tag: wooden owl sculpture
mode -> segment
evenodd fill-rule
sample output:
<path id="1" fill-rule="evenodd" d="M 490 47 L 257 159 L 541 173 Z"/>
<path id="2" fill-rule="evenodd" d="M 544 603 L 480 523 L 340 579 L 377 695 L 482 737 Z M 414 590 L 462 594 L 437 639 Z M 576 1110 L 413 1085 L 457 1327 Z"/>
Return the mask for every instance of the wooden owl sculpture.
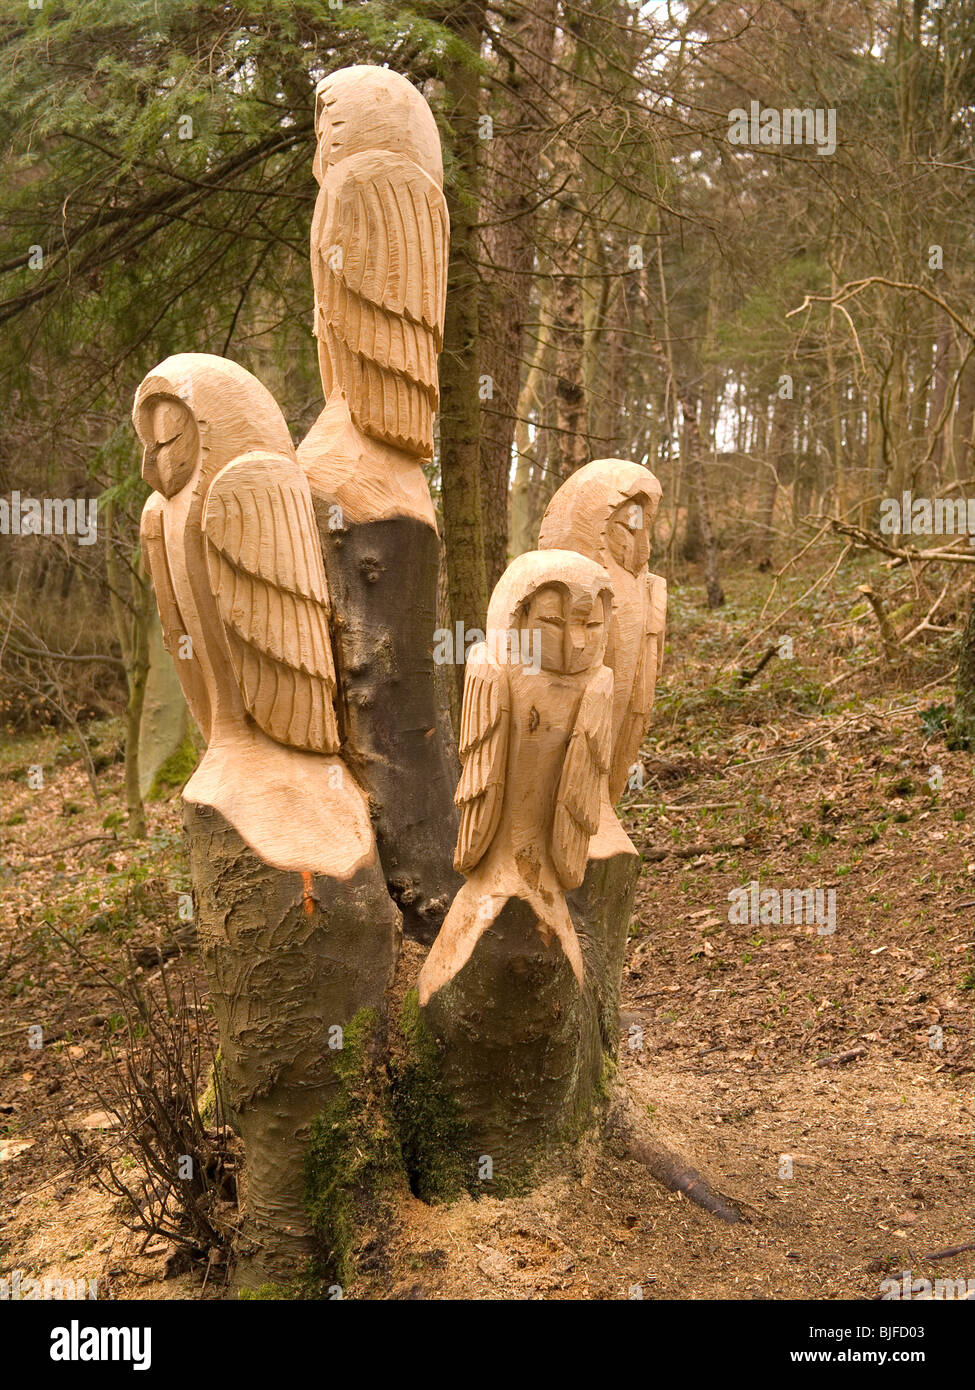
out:
<path id="1" fill-rule="evenodd" d="M 144 446 L 143 477 L 155 490 L 144 507 L 141 526 L 143 550 L 156 594 L 166 646 L 173 657 L 191 711 L 207 742 L 206 754 L 184 790 L 184 800 L 216 808 L 262 860 L 277 867 L 348 878 L 374 857 L 374 840 L 363 794 L 339 758 L 327 585 L 307 482 L 297 462 L 287 426 L 273 397 L 256 378 L 235 363 L 214 356 L 188 353 L 170 357 L 146 376 L 136 394 L 132 420 Z"/>
<path id="2" fill-rule="evenodd" d="M 452 797 L 457 771 L 436 693 L 433 653 L 440 551 L 434 508 L 422 466 L 433 454 L 434 415 L 439 401 L 437 360 L 442 347 L 449 234 L 439 137 L 433 116 L 421 93 L 405 78 L 384 68 L 357 65 L 331 74 L 317 86 L 315 175 L 320 185 L 310 237 L 315 317 L 325 408 L 296 454 L 309 482 L 336 619 L 334 629 L 344 755 L 369 797 L 379 852 L 389 890 L 402 909 L 406 933 L 430 943 L 460 883 L 449 858 L 458 823 Z"/>
<path id="3" fill-rule="evenodd" d="M 652 525 L 661 495 L 660 483 L 648 469 L 625 460 L 605 459 L 591 462 L 573 473 L 554 495 L 544 515 L 539 532 L 539 549 L 575 549 L 606 568 L 613 584 L 613 614 L 605 658 L 614 675 L 613 746 L 609 784 L 609 796 L 614 805 L 625 788 L 649 724 L 657 678 L 663 661 L 667 592 L 666 579 L 648 571 Z"/>
<path id="4" fill-rule="evenodd" d="M 583 882 L 591 837 L 596 833 L 606 801 L 612 739 L 612 674 L 603 662 L 611 615 L 612 587 L 605 569 L 577 553 L 552 550 L 521 555 L 508 567 L 494 591 L 488 611 L 486 642 L 471 650 L 466 669 L 460 740 L 462 774 L 455 798 L 461 815 L 454 867 L 467 875 L 419 976 L 420 1006 L 460 971 L 509 898 L 519 898 L 531 907 L 546 945 L 556 937 L 582 987 L 582 955 L 563 895 Z"/>
<path id="5" fill-rule="evenodd" d="M 433 454 L 433 420 L 439 401 L 437 361 L 443 342 L 449 232 L 439 137 L 433 116 L 421 93 L 405 78 L 382 67 L 349 66 L 324 79 L 317 88 L 315 175 L 320 184 L 311 233 L 312 272 L 315 296 L 315 329 L 326 408 L 298 451 L 312 483 L 335 500 L 353 522 L 398 515 L 414 516 L 435 526 L 433 506 L 421 466 Z"/>

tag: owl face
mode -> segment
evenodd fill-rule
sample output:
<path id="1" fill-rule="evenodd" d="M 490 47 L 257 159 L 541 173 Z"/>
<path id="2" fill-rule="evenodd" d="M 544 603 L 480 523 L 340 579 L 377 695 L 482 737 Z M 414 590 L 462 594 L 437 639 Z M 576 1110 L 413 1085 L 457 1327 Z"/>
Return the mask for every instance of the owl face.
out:
<path id="1" fill-rule="evenodd" d="M 650 552 L 650 535 L 653 518 L 648 497 L 641 492 L 621 503 L 611 514 L 606 530 L 606 542 L 612 558 L 623 568 L 635 575 L 648 563 Z"/>
<path id="2" fill-rule="evenodd" d="M 441 186 L 443 182 L 442 152 L 435 120 L 423 95 L 405 77 L 388 69 L 369 65 L 357 65 L 341 69 L 321 80 L 316 87 L 315 121 L 316 143 L 313 171 L 318 182 L 322 183 L 328 168 L 348 156 L 368 150 L 385 150 L 404 155 L 419 165 Z"/>
<path id="3" fill-rule="evenodd" d="M 577 674 L 600 662 L 605 648 L 607 628 L 607 606 L 603 594 L 579 585 L 552 584 L 540 588 L 533 593 L 526 608 L 522 623 L 523 628 L 538 634 L 540 667 L 544 670 L 565 674 Z"/>
<path id="4" fill-rule="evenodd" d="M 144 445 L 142 476 L 148 484 L 168 498 L 175 496 L 183 487 L 193 473 L 199 454 L 199 431 L 193 415 L 183 402 L 171 397 L 155 396 L 148 399 L 139 411 L 136 423 L 138 434 Z"/>

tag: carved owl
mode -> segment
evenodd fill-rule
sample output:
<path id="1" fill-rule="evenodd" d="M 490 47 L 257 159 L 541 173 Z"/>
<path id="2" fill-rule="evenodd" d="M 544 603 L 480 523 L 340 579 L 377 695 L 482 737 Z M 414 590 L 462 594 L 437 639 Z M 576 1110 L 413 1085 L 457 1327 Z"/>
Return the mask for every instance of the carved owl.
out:
<path id="1" fill-rule="evenodd" d="M 602 663 L 611 619 L 612 587 L 605 569 L 579 554 L 554 550 L 521 555 L 508 567 L 494 591 L 489 608 L 485 643 L 474 648 L 467 661 L 459 743 L 462 773 L 455 797 L 461 815 L 454 867 L 467 875 L 420 975 L 422 1003 L 465 964 L 480 937 L 509 898 L 521 898 L 533 908 L 543 939 L 558 938 L 582 986 L 582 958 L 563 894 L 583 881 L 590 840 L 598 829 L 605 797 L 612 742 L 612 672 Z"/>
<path id="2" fill-rule="evenodd" d="M 611 577 L 614 595 L 613 615 L 605 659 L 616 679 L 613 704 L 613 750 L 609 783 L 610 798 L 615 804 L 623 790 L 649 724 L 657 679 L 663 660 L 667 592 L 666 579 L 647 571 L 652 527 L 661 494 L 660 483 L 647 468 L 623 460 L 607 459 L 592 462 L 573 473 L 553 496 L 540 525 L 539 549 L 572 548 L 606 567 Z"/>
<path id="3" fill-rule="evenodd" d="M 343 873 L 368 858 L 373 840 L 361 792 L 335 756 L 340 742 L 335 713 L 335 676 L 329 630 L 329 598 L 307 480 L 297 462 L 287 426 L 273 397 L 255 377 L 233 362 L 205 354 L 180 354 L 167 359 L 144 378 L 136 395 L 132 418 L 144 447 L 143 476 L 155 490 L 146 503 L 141 524 L 143 551 L 154 587 L 166 646 L 174 660 L 188 703 L 209 748 L 183 795 L 219 806 L 253 849 L 281 867 Z M 322 847 L 328 829 L 336 852 Z"/>
<path id="4" fill-rule="evenodd" d="M 379 67 L 353 66 L 324 79 L 317 88 L 315 174 L 320 184 L 311 233 L 316 332 L 325 399 L 341 391 L 356 427 L 370 437 L 426 460 L 433 453 L 433 420 L 439 401 L 437 360 L 443 341 L 449 233 L 439 136 L 433 116 L 421 93 L 400 75 Z"/>

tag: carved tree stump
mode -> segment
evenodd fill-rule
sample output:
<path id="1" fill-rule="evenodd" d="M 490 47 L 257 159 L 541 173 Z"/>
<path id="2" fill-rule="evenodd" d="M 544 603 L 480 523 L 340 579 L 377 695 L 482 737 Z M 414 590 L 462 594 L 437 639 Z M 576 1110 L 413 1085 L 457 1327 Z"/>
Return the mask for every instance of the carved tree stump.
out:
<path id="1" fill-rule="evenodd" d="M 368 793 L 380 857 L 390 890 L 403 913 L 405 933 L 425 943 L 432 941 L 462 880 L 451 865 L 459 818 L 452 798 L 459 771 L 448 754 L 442 715 L 436 704 L 433 660 L 439 545 L 435 531 L 421 520 L 405 517 L 328 528 L 329 503 L 316 495 L 314 500 L 333 606 L 342 754 Z"/>
<path id="2" fill-rule="evenodd" d="M 520 899 L 510 899 L 480 938 L 470 958 L 454 978 L 436 992 L 421 1011 L 422 1021 L 441 1049 L 440 1074 L 445 1095 L 458 1106 L 464 1128 L 462 1166 L 470 1190 L 504 1194 L 524 1189 L 564 1142 L 576 1137 L 589 1121 L 602 1067 L 597 1011 L 591 990 L 580 991 L 573 969 L 557 940 L 544 945 L 533 910 Z"/>
<path id="3" fill-rule="evenodd" d="M 246 1156 L 243 1241 L 239 1251 L 238 1277 L 245 1286 L 290 1281 L 320 1248 L 305 1208 L 303 1165 L 313 1121 L 336 1091 L 334 1064 L 343 1032 L 362 1010 L 374 1011 L 380 1032 L 386 1024 L 386 994 L 392 980 L 399 942 L 399 915 L 389 898 L 376 861 L 345 882 L 322 876 L 281 871 L 262 862 L 217 811 L 187 802 L 183 811 L 197 900 L 199 941 L 210 985 L 219 1029 L 222 1085 L 244 1141 Z"/>
<path id="4" fill-rule="evenodd" d="M 565 896 L 580 941 L 585 972 L 582 990 L 557 939 L 545 946 L 530 906 L 516 897 L 508 900 L 457 975 L 433 995 L 420 1014 L 440 1050 L 439 1070 L 444 1092 L 464 1118 L 463 1167 L 471 1190 L 501 1194 L 519 1190 L 541 1175 L 560 1150 L 601 1118 L 608 1096 L 607 1073 L 618 1054 L 620 991 L 626 941 L 641 862 L 636 850 L 609 849 L 605 856 L 590 859 L 582 885 Z"/>

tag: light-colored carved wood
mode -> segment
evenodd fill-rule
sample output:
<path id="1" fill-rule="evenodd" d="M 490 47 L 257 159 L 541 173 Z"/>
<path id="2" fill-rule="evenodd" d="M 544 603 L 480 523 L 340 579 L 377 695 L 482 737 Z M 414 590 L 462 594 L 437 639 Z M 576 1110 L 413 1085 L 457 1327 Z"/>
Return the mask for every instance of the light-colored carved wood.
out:
<path id="1" fill-rule="evenodd" d="M 664 648 L 667 588 L 665 579 L 648 571 L 652 525 L 661 494 L 660 483 L 647 468 L 624 460 L 604 459 L 591 462 L 572 474 L 553 496 L 539 529 L 539 549 L 574 549 L 604 566 L 611 577 L 614 595 L 612 620 L 605 660 L 614 673 L 613 719 L 613 745 L 609 786 L 610 799 L 614 804 L 623 792 L 648 727 Z"/>
<path id="2" fill-rule="evenodd" d="M 471 650 L 465 675 L 461 739 L 462 774 L 455 798 L 462 814 L 454 866 L 468 874 L 418 978 L 421 1006 L 462 969 L 482 936 L 512 897 L 530 906 L 544 942 L 557 939 L 582 987 L 584 965 L 564 895 L 583 881 L 590 842 L 605 815 L 613 815 L 607 799 L 612 730 L 612 673 L 603 663 L 612 609 L 612 587 L 606 570 L 588 558 L 566 551 L 552 550 L 521 555 L 506 569 L 491 598 L 485 642 Z"/>
<path id="3" fill-rule="evenodd" d="M 334 609 L 333 632 L 344 756 L 369 796 L 378 849 L 390 892 L 403 910 L 405 931 L 428 944 L 433 939 L 461 882 L 450 864 L 458 819 L 452 798 L 457 763 L 447 746 L 435 691 L 433 655 L 440 550 L 436 516 L 422 464 L 432 456 L 434 415 L 439 400 L 437 363 L 443 340 L 448 246 L 448 225 L 439 134 L 425 98 L 405 78 L 380 67 L 356 66 L 330 75 L 317 87 L 315 175 L 320 185 L 311 231 L 311 261 L 324 408 L 297 452 L 311 491 Z"/>
<path id="4" fill-rule="evenodd" d="M 132 415 L 145 449 L 142 475 L 157 490 L 146 503 L 141 532 L 161 615 L 165 638 L 192 711 L 208 743 L 206 754 L 184 790 L 184 799 L 218 810 L 262 860 L 276 867 L 346 879 L 375 858 L 374 841 L 364 796 L 339 756 L 326 578 L 307 482 L 296 460 L 287 426 L 274 399 L 256 378 L 235 363 L 205 354 L 180 354 L 166 360 L 142 381 Z"/>
<path id="5" fill-rule="evenodd" d="M 347 157 L 368 150 L 383 149 L 413 159 L 439 186 L 443 185 L 443 163 L 439 135 L 434 118 L 424 98 L 405 77 L 389 69 L 371 65 L 351 65 L 328 75 L 317 84 L 315 96 L 315 128 L 317 145 L 313 168 L 316 179 L 321 184 L 328 168 Z"/>
<path id="6" fill-rule="evenodd" d="M 336 505 L 341 509 L 340 522 L 353 524 L 404 517 L 420 520 L 436 532 L 436 515 L 427 481 L 418 458 L 388 444 L 378 444 L 354 425 L 346 397 L 339 391 L 334 391 L 332 397 L 298 448 L 297 455 L 313 493 L 330 508 Z"/>
<path id="7" fill-rule="evenodd" d="M 325 78 L 317 90 L 315 174 L 320 184 L 311 230 L 311 255 L 315 302 L 315 328 L 326 408 L 298 451 L 314 490 L 335 499 L 352 522 L 406 514 L 435 525 L 433 507 L 420 465 L 433 454 L 433 422 L 439 399 L 437 360 L 443 341 L 449 232 L 438 130 L 424 97 L 404 78 L 383 68 L 357 65 Z"/>
<path id="8" fill-rule="evenodd" d="M 209 486 L 203 520 L 210 582 L 223 623 L 245 708 L 258 726 L 280 743 L 324 753 L 337 752 L 339 740 L 334 708 L 335 676 L 329 636 L 329 607 L 324 568 L 307 481 L 293 457 L 255 452 L 243 455 L 224 467 Z"/>

